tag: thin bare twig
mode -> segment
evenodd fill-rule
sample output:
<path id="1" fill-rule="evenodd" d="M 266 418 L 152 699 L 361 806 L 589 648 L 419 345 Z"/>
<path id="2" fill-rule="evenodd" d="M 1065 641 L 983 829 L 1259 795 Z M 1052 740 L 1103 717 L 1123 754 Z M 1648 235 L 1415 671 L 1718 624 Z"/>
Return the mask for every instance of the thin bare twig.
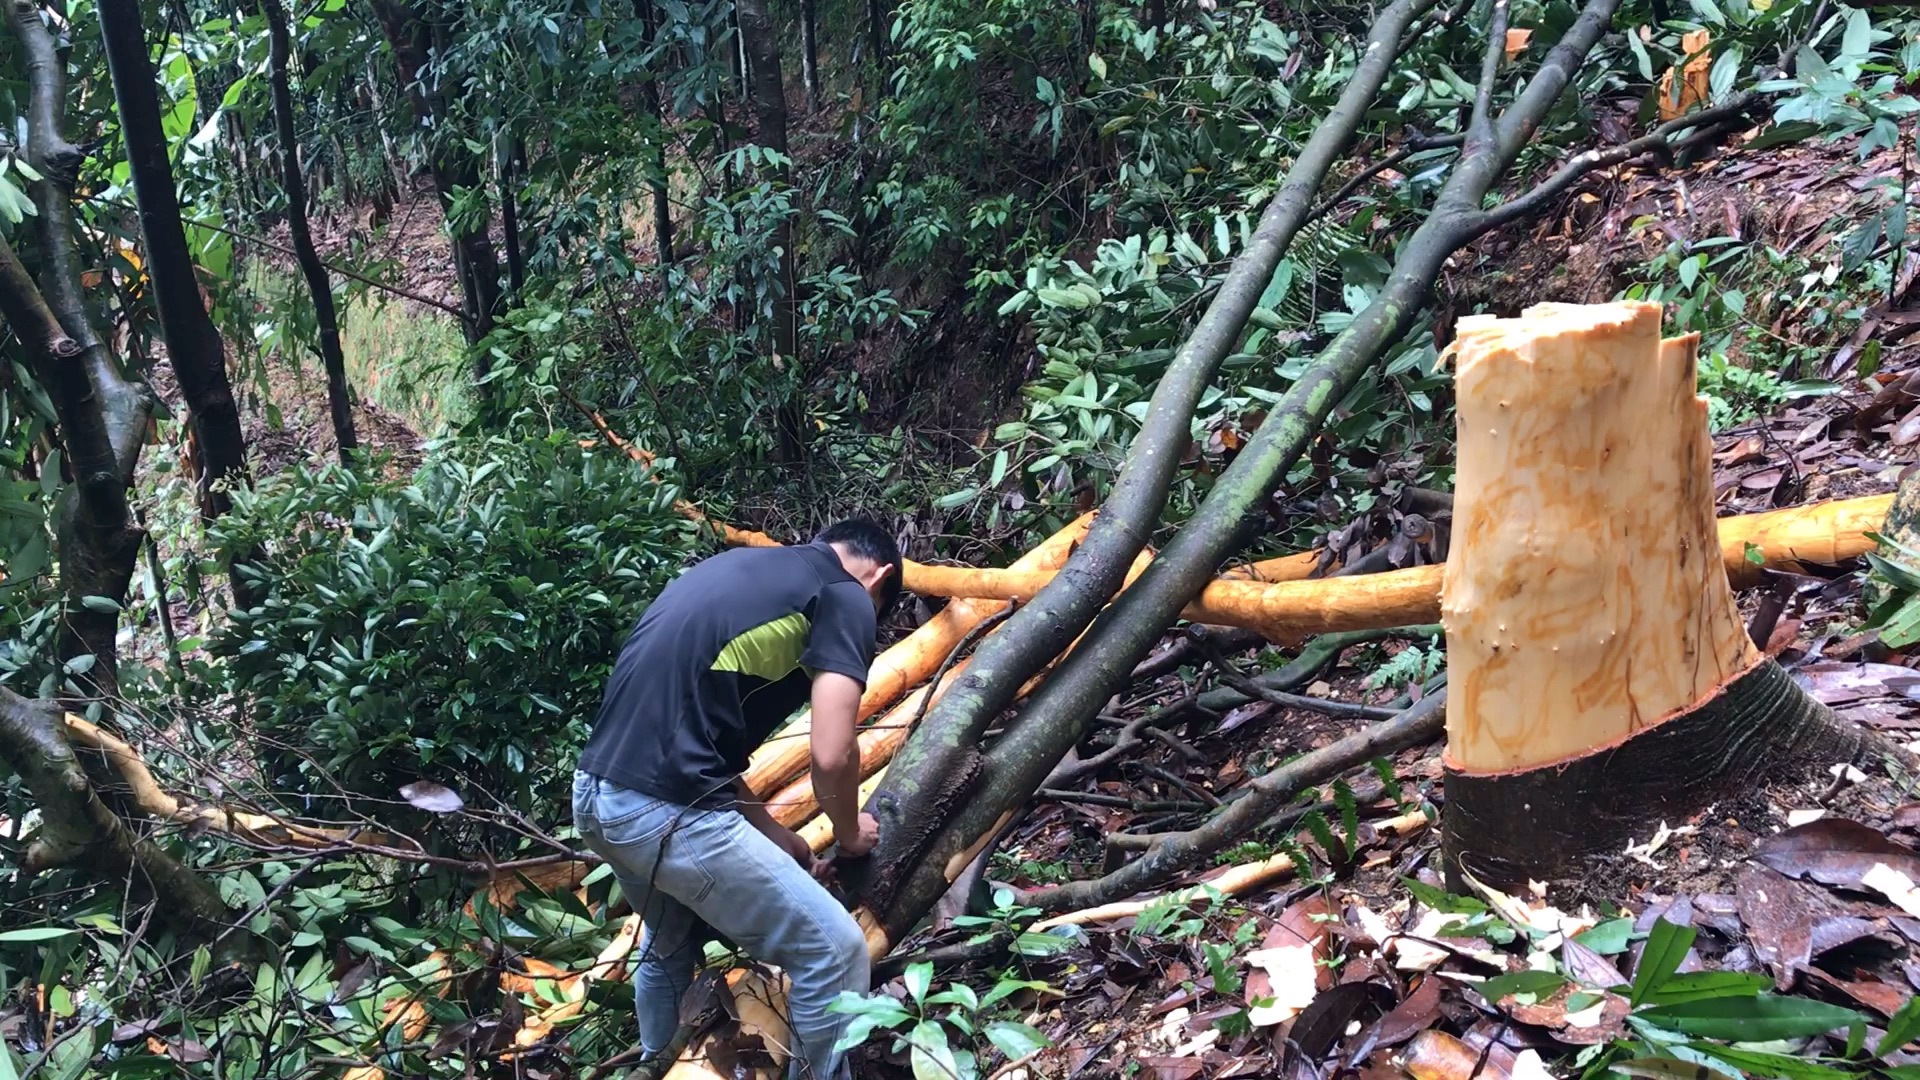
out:
<path id="1" fill-rule="evenodd" d="M 1464 141 L 1464 134 L 1450 134 L 1441 136 L 1413 136 L 1403 141 L 1399 148 L 1373 164 L 1366 167 L 1347 181 L 1332 195 L 1313 208 L 1307 219 L 1310 223 L 1329 213 L 1361 187 L 1382 173 L 1396 166 L 1413 155 L 1435 149 L 1459 147 Z"/>
<path id="2" fill-rule="evenodd" d="M 322 261 L 328 271 L 361 283 L 379 291 L 386 292 L 436 309 L 453 316 L 464 324 L 467 320 L 463 312 L 456 307 L 394 285 L 380 281 L 341 266 Z M 191 224 L 291 257 L 297 257 L 297 253 L 292 249 L 260 237 L 240 232 L 224 226 L 201 220 L 193 220 Z M 137 212 L 137 207 L 123 201 L 99 195 L 82 196 L 89 201 Z"/>

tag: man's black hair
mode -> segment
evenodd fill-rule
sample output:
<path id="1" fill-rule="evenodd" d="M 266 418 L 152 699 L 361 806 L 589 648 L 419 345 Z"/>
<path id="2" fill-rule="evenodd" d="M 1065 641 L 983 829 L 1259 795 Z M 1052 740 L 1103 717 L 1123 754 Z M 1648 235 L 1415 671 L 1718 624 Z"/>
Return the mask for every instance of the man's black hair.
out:
<path id="1" fill-rule="evenodd" d="M 840 545 L 852 554 L 890 568 L 880 587 L 879 610 L 883 615 L 891 610 L 899 597 L 902 585 L 902 556 L 894 536 L 879 524 L 867 518 L 848 518 L 830 525 L 815 537 L 814 543 Z"/>

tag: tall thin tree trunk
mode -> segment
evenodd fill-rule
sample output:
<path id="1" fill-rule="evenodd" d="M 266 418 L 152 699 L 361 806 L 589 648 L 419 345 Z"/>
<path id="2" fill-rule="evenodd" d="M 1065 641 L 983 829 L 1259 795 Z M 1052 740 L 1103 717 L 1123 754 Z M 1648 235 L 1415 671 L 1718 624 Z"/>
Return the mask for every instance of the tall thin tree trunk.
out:
<path id="1" fill-rule="evenodd" d="M 260 0 L 269 31 L 271 94 L 281 157 L 291 242 L 314 303 L 320 350 L 327 381 L 329 412 L 341 462 L 349 465 L 358 443 L 351 407 L 351 399 L 330 279 L 314 247 L 306 212 L 306 185 L 300 159 L 289 72 L 290 40 L 281 0 Z"/>
<path id="2" fill-rule="evenodd" d="M 649 153 L 649 184 L 652 196 L 653 220 L 659 263 L 663 268 L 673 262 L 673 233 L 666 152 L 667 131 L 659 84 L 663 58 L 650 56 L 658 47 L 657 15 L 651 0 L 632 0 L 636 16 L 641 22 L 644 46 L 649 55 L 647 78 L 642 87 L 643 102 L 653 123 Z"/>
<path id="3" fill-rule="evenodd" d="M 199 463 L 198 498 L 202 520 L 213 520 L 231 505 L 222 483 L 242 483 L 247 471 L 245 442 L 226 366 L 224 343 L 207 310 L 182 222 L 159 105 L 155 73 L 148 52 L 138 0 L 98 0 L 102 34 L 126 145 L 154 297 L 171 362 L 187 405 Z M 237 573 L 233 579 L 236 603 L 249 607 L 249 590 Z"/>
<path id="4" fill-rule="evenodd" d="M 733 31 L 733 47 L 730 53 L 730 63 L 734 92 L 737 97 L 744 99 L 749 96 L 748 73 L 749 61 L 744 33 L 741 28 L 741 13 L 737 0 L 730 15 L 730 20 Z"/>
<path id="5" fill-rule="evenodd" d="M 810 115 L 820 109 L 821 91 L 818 67 L 817 32 L 817 0 L 799 0 L 799 13 L 802 69 L 807 111 Z"/>
<path id="6" fill-rule="evenodd" d="M 652 123 L 648 151 L 648 181 L 652 198 L 653 224 L 659 263 L 663 268 L 673 261 L 673 231 L 669 193 L 669 175 L 666 156 L 667 128 L 658 82 L 666 58 L 656 55 L 658 47 L 657 15 L 651 0 L 633 0 L 634 13 L 641 25 L 643 48 L 646 52 L 647 73 L 641 89 L 644 106 Z"/>
<path id="7" fill-rule="evenodd" d="M 478 160 L 461 141 L 446 131 L 447 111 L 439 92 L 422 81 L 431 50 L 442 47 L 443 32 L 422 20 L 405 0 L 374 0 L 374 8 L 394 54 L 397 77 L 406 89 L 418 124 L 427 138 L 430 167 L 444 213 L 451 213 L 457 190 L 481 190 L 482 179 Z M 489 334 L 500 311 L 501 297 L 498 263 L 483 210 L 478 220 L 455 229 L 453 244 L 456 273 L 461 284 L 466 340 L 473 346 Z M 485 350 L 475 350 L 473 359 L 475 379 L 484 379 L 491 371 Z"/>
<path id="8" fill-rule="evenodd" d="M 517 303 L 525 288 L 526 267 L 518 216 L 517 194 L 519 182 L 513 150 L 515 146 L 510 139 L 506 153 L 498 158 L 499 196 L 502 210 L 503 242 L 507 256 L 509 301 Z"/>
<path id="9" fill-rule="evenodd" d="M 886 0 L 867 0 L 867 18 L 871 61 L 879 75 L 877 82 L 878 92 L 884 95 L 888 82 L 887 31 L 888 13 Z"/>
<path id="10" fill-rule="evenodd" d="M 364 83 L 375 120 L 375 126 L 381 143 L 383 156 L 392 185 L 396 194 L 408 187 L 409 172 L 402 156 L 395 145 L 392 135 L 385 121 L 386 107 L 378 85 L 378 77 L 370 67 L 364 71 Z"/>
<path id="11" fill-rule="evenodd" d="M 785 95 L 778 48 L 765 0 L 736 0 L 735 10 L 738 17 L 742 43 L 751 61 L 759 144 L 785 158 L 789 155 Z M 796 390 L 781 412 L 779 427 L 781 458 L 791 463 L 804 455 L 804 380 L 798 353 L 796 277 L 791 218 L 782 218 L 771 239 L 779 254 L 779 282 L 774 298 L 772 334 L 775 356 L 795 368 Z M 783 184 L 787 178 L 788 168 L 781 166 L 778 177 Z"/>

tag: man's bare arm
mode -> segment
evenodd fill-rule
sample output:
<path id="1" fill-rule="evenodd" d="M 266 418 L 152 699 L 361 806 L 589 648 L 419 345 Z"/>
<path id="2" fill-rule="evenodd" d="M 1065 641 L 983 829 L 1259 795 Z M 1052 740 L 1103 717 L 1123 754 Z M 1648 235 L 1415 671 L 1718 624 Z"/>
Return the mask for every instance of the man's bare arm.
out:
<path id="1" fill-rule="evenodd" d="M 811 693 L 812 716 L 810 742 L 814 795 L 832 823 L 837 844 L 847 855 L 864 855 L 872 846 L 878 832 L 871 818 L 858 812 L 861 756 L 857 738 L 858 709 L 863 691 L 858 681 L 841 674 L 822 671 L 813 678 Z"/>
<path id="2" fill-rule="evenodd" d="M 737 808 L 756 828 L 765 833 L 779 825 L 773 819 L 760 798 L 749 785 L 744 776 L 736 776 L 734 783 Z"/>

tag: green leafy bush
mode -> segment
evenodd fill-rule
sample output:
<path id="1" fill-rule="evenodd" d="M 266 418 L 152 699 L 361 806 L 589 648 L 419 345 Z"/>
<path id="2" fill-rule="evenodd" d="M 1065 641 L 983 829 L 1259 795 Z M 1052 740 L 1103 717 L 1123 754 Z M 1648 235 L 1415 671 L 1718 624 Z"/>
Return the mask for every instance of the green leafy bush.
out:
<path id="1" fill-rule="evenodd" d="M 351 790 L 388 794 L 419 775 L 470 779 L 527 809 L 552 799 L 592 720 L 611 662 L 647 600 L 663 586 L 694 539 L 691 526 L 672 511 L 675 490 L 624 459 L 583 450 L 557 435 L 523 441 L 493 439 L 435 449 L 410 482 L 379 481 L 336 466 L 292 471 L 235 496 L 235 509 L 215 527 L 215 538 L 227 556 L 259 547 L 267 557 L 241 571 L 261 583 L 265 602 L 235 616 L 211 641 L 214 677 L 235 695 L 279 781 L 306 790 L 332 790 L 327 777 Z"/>

